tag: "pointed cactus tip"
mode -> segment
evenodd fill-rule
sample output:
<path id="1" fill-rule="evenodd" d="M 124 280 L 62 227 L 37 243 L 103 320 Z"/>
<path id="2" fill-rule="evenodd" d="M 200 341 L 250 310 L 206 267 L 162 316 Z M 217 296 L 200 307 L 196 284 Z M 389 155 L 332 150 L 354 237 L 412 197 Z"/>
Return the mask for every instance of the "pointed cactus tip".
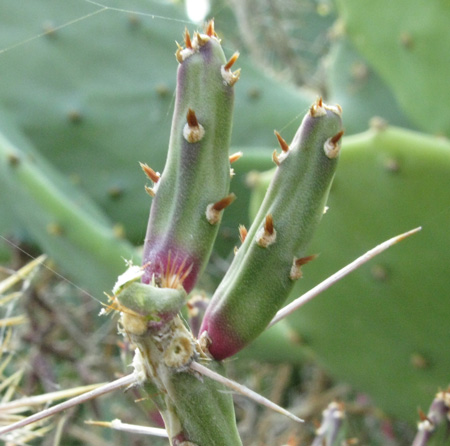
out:
<path id="1" fill-rule="evenodd" d="M 154 183 L 156 184 L 159 180 L 160 178 L 160 174 L 157 172 L 156 172 L 150 167 L 145 163 L 143 163 L 139 162 L 141 168 L 149 179 Z"/>
<path id="2" fill-rule="evenodd" d="M 341 139 L 344 133 L 344 131 L 342 130 L 332 137 L 326 140 L 324 144 L 324 151 L 327 157 L 331 159 L 335 158 L 339 155 L 341 147 Z"/>
<path id="3" fill-rule="evenodd" d="M 206 213 L 206 217 L 209 223 L 213 225 L 219 223 L 223 210 L 231 204 L 236 198 L 235 194 L 231 193 L 222 199 L 218 201 L 207 206 Z"/>
<path id="4" fill-rule="evenodd" d="M 183 135 L 186 141 L 190 143 L 196 143 L 200 141 L 203 137 L 205 133 L 205 130 L 203 126 L 199 124 L 195 111 L 189 108 L 186 118 L 186 123 L 183 129 Z"/>
<path id="5" fill-rule="evenodd" d="M 239 151 L 229 156 L 229 160 L 230 164 L 231 164 L 237 161 L 243 156 L 243 152 Z"/>
<path id="6" fill-rule="evenodd" d="M 205 33 L 210 37 L 217 37 L 217 34 L 215 33 L 214 24 L 214 19 L 212 19 L 208 21 L 205 28 Z"/>
<path id="7" fill-rule="evenodd" d="M 291 280 L 297 280 L 303 277 L 303 273 L 301 269 L 302 266 L 317 258 L 317 255 L 312 255 L 300 258 L 296 258 L 294 257 L 293 263 L 290 272 L 290 276 L 289 276 Z"/>
<path id="8" fill-rule="evenodd" d="M 274 227 L 272 214 L 268 214 L 265 219 L 264 224 L 256 234 L 256 242 L 260 247 L 265 248 L 275 243 L 277 237 L 277 233 Z"/>
<path id="9" fill-rule="evenodd" d="M 235 52 L 224 66 L 224 70 L 227 71 L 229 71 L 238 58 L 240 54 L 239 52 Z"/>
<path id="10" fill-rule="evenodd" d="M 289 146 L 279 133 L 279 132 L 275 130 L 274 133 L 276 137 L 283 152 L 288 152 L 289 150 Z"/>
<path id="11" fill-rule="evenodd" d="M 184 37 L 185 47 L 188 49 L 193 49 L 192 43 L 189 31 L 188 30 L 186 26 L 185 31 Z"/>
<path id="12" fill-rule="evenodd" d="M 247 228 L 243 225 L 239 225 L 239 237 L 241 244 L 244 243 L 245 240 L 247 236 L 248 232 Z"/>

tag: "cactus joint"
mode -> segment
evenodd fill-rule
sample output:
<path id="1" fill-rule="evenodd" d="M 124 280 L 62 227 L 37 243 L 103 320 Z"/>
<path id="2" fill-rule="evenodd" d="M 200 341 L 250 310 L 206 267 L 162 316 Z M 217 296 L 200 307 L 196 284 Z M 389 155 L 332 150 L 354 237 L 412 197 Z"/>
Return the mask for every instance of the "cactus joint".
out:
<path id="1" fill-rule="evenodd" d="M 191 340 L 187 333 L 180 333 L 171 340 L 170 343 L 164 353 L 164 363 L 169 367 L 179 369 L 184 368 L 190 364 L 194 358 L 194 348 Z"/>
<path id="2" fill-rule="evenodd" d="M 276 231 L 273 225 L 273 218 L 271 214 L 268 214 L 265 219 L 264 226 L 259 229 L 256 235 L 256 242 L 261 248 L 266 248 L 272 244 L 276 241 Z"/>
<path id="3" fill-rule="evenodd" d="M 190 143 L 195 143 L 200 141 L 203 137 L 205 133 L 204 127 L 200 124 L 198 122 L 195 112 L 190 108 L 187 113 L 187 122 L 183 129 L 183 138 Z"/>

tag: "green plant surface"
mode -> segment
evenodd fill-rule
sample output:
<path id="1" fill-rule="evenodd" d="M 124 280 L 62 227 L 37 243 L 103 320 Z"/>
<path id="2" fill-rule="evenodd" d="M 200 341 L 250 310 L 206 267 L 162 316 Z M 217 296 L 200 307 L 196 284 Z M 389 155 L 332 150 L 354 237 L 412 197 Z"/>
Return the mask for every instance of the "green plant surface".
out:
<path id="1" fill-rule="evenodd" d="M 161 170 L 166 156 L 176 78 L 175 40 L 181 40 L 180 20 L 188 25 L 181 7 L 158 2 L 138 1 L 127 3 L 126 8 L 146 14 L 142 15 L 106 10 L 83 1 L 68 0 L 62 8 L 58 0 L 30 0 L 19 3 L 10 2 L 2 6 L 0 34 L 0 48 L 4 49 L 88 14 L 95 14 L 0 54 L 0 100 L 39 151 L 67 176 L 77 179 L 81 188 L 105 211 L 113 223 L 123 225 L 128 238 L 137 245 L 143 242 L 150 200 L 144 191 L 138 161 L 149 163 L 156 170 Z M 245 75 L 237 85 L 233 134 L 233 141 L 242 145 L 269 145 L 273 140 L 273 128 L 280 128 L 306 109 L 315 97 L 288 84 L 280 84 L 256 67 L 248 58 L 242 57 L 236 65 Z M 107 2 L 110 7 L 124 7 L 123 2 Z M 273 103 L 284 104 L 277 113 L 273 113 Z M 226 46 L 225 51 L 228 58 L 234 52 Z M 285 132 L 293 134 L 295 130 L 293 125 Z M 221 37 L 220 24 L 217 31 Z"/>
<path id="2" fill-rule="evenodd" d="M 361 268 L 292 315 L 288 321 L 303 341 L 306 351 L 312 352 L 333 375 L 367 393 L 387 413 L 413 422 L 416 418 L 416 407 L 426 408 L 431 394 L 450 383 L 450 363 L 444 347 L 450 342 L 448 293 L 449 279 L 447 270 L 450 263 L 448 226 L 450 219 L 448 192 L 450 185 L 450 145 L 448 141 L 393 127 L 380 131 L 373 130 L 344 139 L 339 168 L 328 202 L 330 209 L 324 217 L 310 250 L 310 254 L 319 253 L 318 259 L 305 267 L 304 277 L 292 296 L 298 296 L 367 250 L 393 235 L 418 226 L 424 227 L 420 233 L 390 250 L 371 263 Z"/>
<path id="3" fill-rule="evenodd" d="M 86 287 L 97 296 L 102 296 L 104 290 L 110 289 L 112 279 L 124 269 L 123 257 L 140 259 L 132 245 L 117 236 L 108 220 L 90 199 L 79 191 L 75 187 L 40 156 L 4 113 L 0 119 L 0 182 L 2 202 L 6 205 L 8 219 L 15 222 L 22 221 L 22 226 L 41 246 L 45 246 L 46 252 L 56 260 L 65 274 L 69 274 L 71 278 Z"/>
<path id="4" fill-rule="evenodd" d="M 450 91 L 448 87 L 448 49 L 450 45 L 450 35 L 447 30 L 450 19 L 450 4 L 445 0 L 432 0 L 425 2 L 418 0 L 401 0 L 395 1 L 383 0 L 375 2 L 368 0 L 337 0 L 338 13 L 345 30 L 355 46 L 391 88 L 403 110 L 420 129 L 435 134 L 443 134 L 450 135 Z"/>
<path id="5" fill-rule="evenodd" d="M 327 100 L 331 103 L 338 103 L 345 111 L 346 135 L 357 133 L 367 130 L 373 119 L 381 119 L 392 125 L 415 129 L 415 127 L 400 108 L 391 89 L 368 63 L 362 55 L 356 51 L 354 46 L 347 36 L 341 35 L 336 38 L 326 58 L 327 68 L 326 74 L 327 80 Z"/>

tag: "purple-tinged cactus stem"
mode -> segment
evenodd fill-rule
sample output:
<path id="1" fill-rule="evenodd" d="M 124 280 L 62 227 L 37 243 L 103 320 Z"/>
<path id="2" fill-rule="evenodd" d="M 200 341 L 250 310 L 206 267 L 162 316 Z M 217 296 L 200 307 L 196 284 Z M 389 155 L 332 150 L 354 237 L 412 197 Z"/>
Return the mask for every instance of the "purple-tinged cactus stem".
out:
<path id="1" fill-rule="evenodd" d="M 291 290 L 295 280 L 301 277 L 300 266 L 313 258 L 306 251 L 309 242 L 321 218 L 336 167 L 342 134 L 341 111 L 340 107 L 327 106 L 319 99 L 309 110 L 290 146 L 276 133 L 281 149 L 281 154 L 274 152 L 273 157 L 277 170 L 254 222 L 248 232 L 241 230 L 241 239 L 245 238 L 224 278 L 213 296 L 202 323 L 200 334 L 209 346 L 209 352 L 216 360 L 222 360 L 236 353 L 260 334 L 280 308 Z"/>
<path id="2" fill-rule="evenodd" d="M 211 22 L 206 29 L 205 34 L 195 33 L 192 38 L 186 30 L 185 37 L 185 48 L 179 47 L 176 56 L 180 64 L 178 69 L 176 97 L 167 161 L 161 177 L 144 165 L 144 171 L 155 184 L 154 188 L 147 188 L 153 199 L 144 247 L 143 262 L 145 270 L 142 280 L 145 284 L 153 281 L 158 286 L 166 287 L 173 270 L 184 277 L 183 286 L 188 293 L 192 290 L 209 257 L 218 229 L 224 208 L 233 201 L 234 196 L 229 195 L 230 171 L 229 149 L 233 101 L 233 86 L 239 77 L 239 73 L 230 71 L 237 57 L 237 53 L 227 62 Z"/>

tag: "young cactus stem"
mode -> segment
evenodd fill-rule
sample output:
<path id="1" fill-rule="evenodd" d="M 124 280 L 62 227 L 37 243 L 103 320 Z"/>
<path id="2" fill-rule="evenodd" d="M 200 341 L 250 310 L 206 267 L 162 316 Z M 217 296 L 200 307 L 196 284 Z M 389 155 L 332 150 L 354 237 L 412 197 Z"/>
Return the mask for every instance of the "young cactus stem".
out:
<path id="1" fill-rule="evenodd" d="M 291 314 L 303 305 L 327 289 L 350 273 L 390 247 L 410 236 L 420 231 L 423 228 L 419 227 L 394 237 L 378 245 L 361 256 L 319 284 L 308 292 L 298 298 L 280 310 L 278 312 L 269 324 L 267 328 L 269 328 L 278 322 Z"/>
<path id="2" fill-rule="evenodd" d="M 274 160 L 278 166 L 259 211 L 248 231 L 248 235 L 237 252 L 230 267 L 213 296 L 202 323 L 201 333 L 206 332 L 211 342 L 207 349 L 215 360 L 222 360 L 236 353 L 260 334 L 283 304 L 294 284 L 292 278 L 299 275 L 300 271 L 291 272 L 293 260 L 303 258 L 313 234 L 320 221 L 337 165 L 337 159 L 331 159 L 324 150 L 324 144 L 333 148 L 333 156 L 339 152 L 342 126 L 341 117 L 336 108 L 327 106 L 320 99 L 313 107 L 315 117 L 310 112 L 305 116 L 290 145 L 276 132 L 276 136 L 281 149 L 281 154 L 274 153 Z"/>

